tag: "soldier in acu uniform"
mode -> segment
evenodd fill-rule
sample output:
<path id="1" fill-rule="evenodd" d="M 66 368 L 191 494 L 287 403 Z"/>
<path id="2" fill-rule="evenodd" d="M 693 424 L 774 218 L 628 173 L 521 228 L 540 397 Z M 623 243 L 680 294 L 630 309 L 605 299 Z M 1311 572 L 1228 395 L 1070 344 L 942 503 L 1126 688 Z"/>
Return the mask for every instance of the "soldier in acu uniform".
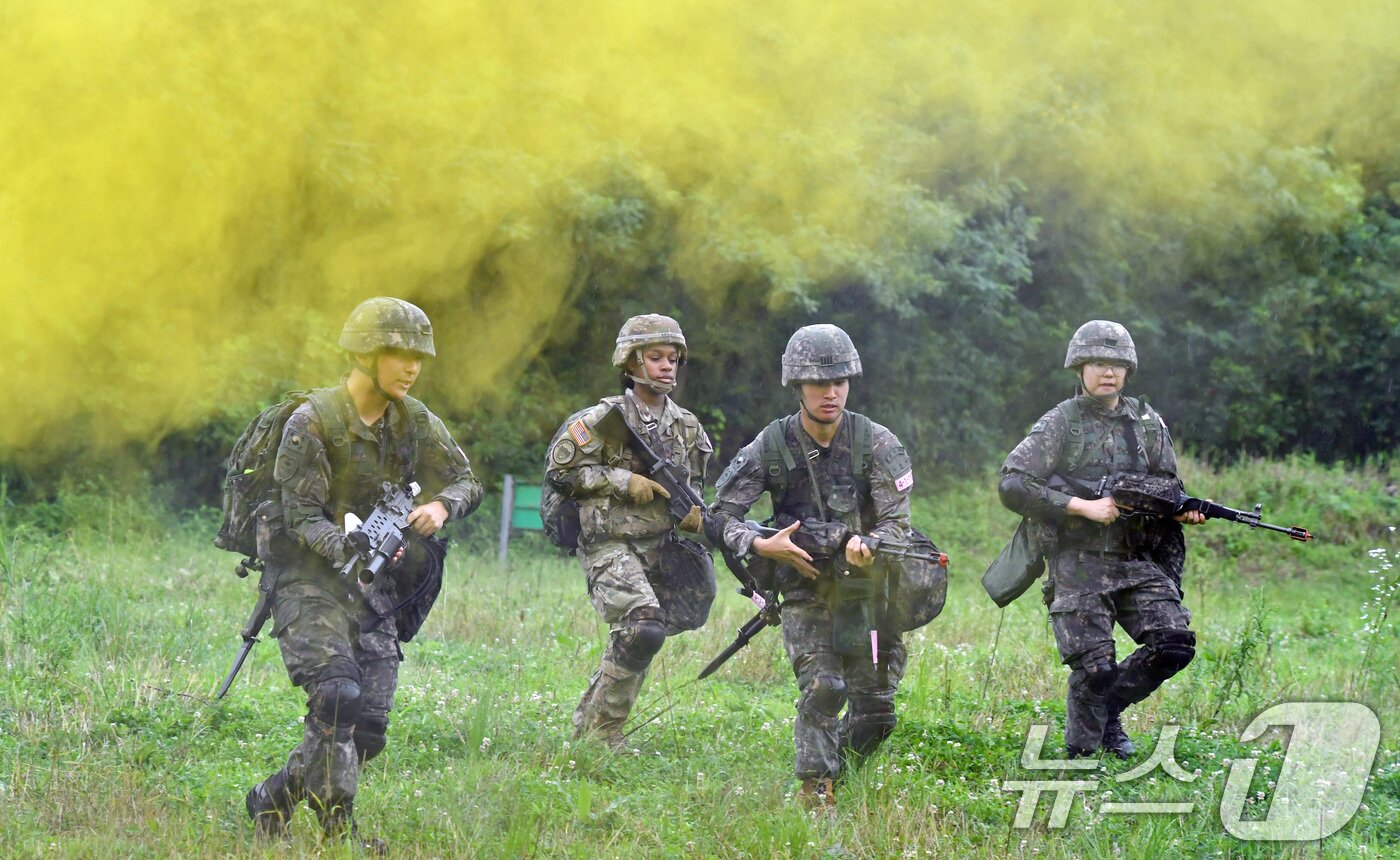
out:
<path id="1" fill-rule="evenodd" d="M 423 360 L 435 354 L 431 324 L 421 309 L 397 298 L 376 297 L 359 304 L 346 321 L 339 342 L 353 365 L 339 386 L 316 390 L 287 420 L 275 462 L 274 478 L 281 489 L 285 528 L 269 539 L 273 549 L 264 576 L 272 577 L 274 631 L 291 681 L 305 691 L 308 701 L 303 737 L 283 768 L 248 791 L 245 804 L 260 837 L 284 837 L 296 805 L 306 799 L 329 838 L 356 840 L 382 850 L 377 840 L 359 840 L 352 810 L 361 765 L 383 751 L 402 653 L 399 643 L 412 637 L 439 590 L 446 543 L 435 535 L 448 520 L 463 518 L 478 506 L 483 492 L 465 456 L 440 419 L 407 393 L 421 371 Z M 379 501 L 382 481 L 403 485 L 416 481 L 424 487 L 409 518 L 413 533 L 391 570 L 392 584 L 361 587 L 354 576 L 341 577 L 338 570 L 355 554 L 340 525 L 348 512 L 365 518 Z"/>
<path id="2" fill-rule="evenodd" d="M 611 409 L 619 409 L 627 423 L 659 454 L 685 470 L 692 488 L 701 493 L 713 445 L 696 417 L 667 396 L 675 385 L 677 370 L 686 360 L 686 341 L 678 323 L 668 316 L 649 314 L 628 318 L 617 336 L 612 364 L 621 370 L 622 392 L 572 416 L 548 451 L 546 479 L 561 495 L 579 502 L 579 556 L 592 605 L 610 629 L 609 642 L 572 718 L 576 736 L 596 736 L 614 749 L 625 748 L 623 728 L 654 657 L 668 636 L 703 625 L 716 589 L 708 553 L 692 541 L 680 538 L 668 515 L 665 489 L 642 473 L 645 467 L 625 440 L 606 438 L 596 428 Z M 699 533 L 703 516 L 697 505 L 678 526 L 684 532 Z"/>
<path id="3" fill-rule="evenodd" d="M 1144 472 L 1176 479 L 1176 459 L 1165 421 L 1146 404 L 1121 394 L 1128 376 L 1138 368 L 1137 353 L 1128 331 L 1119 323 L 1097 320 L 1081 325 L 1070 341 L 1064 366 L 1076 374 L 1079 394 L 1047 412 L 1005 460 L 999 487 L 1002 504 L 1032 521 L 1050 570 L 1045 595 L 1060 656 L 1070 670 L 1065 740 L 1070 757 L 1090 755 L 1102 749 L 1126 759 L 1135 750 L 1120 721 L 1123 709 L 1145 698 L 1192 660 L 1196 644 L 1179 588 L 1186 547 L 1180 523 L 1200 524 L 1204 517 L 1196 511 L 1169 520 L 1124 516 L 1111 497 L 1083 499 L 1050 485 L 1055 474 L 1092 486 L 1104 477 L 1122 472 Z M 1141 647 L 1120 662 L 1116 660 L 1113 630 L 1116 621 Z"/>
<path id="4" fill-rule="evenodd" d="M 800 801 L 830 814 L 835 808 L 834 779 L 840 774 L 845 753 L 869 754 L 891 733 L 896 723 L 894 697 L 905 666 L 906 651 L 899 632 L 881 623 L 882 605 L 871 570 L 876 559 L 858 537 L 835 537 L 836 545 L 819 547 L 816 535 L 861 534 L 902 541 L 911 539 L 909 492 L 913 484 L 911 460 L 893 432 L 845 408 L 851 381 L 863 373 L 860 358 L 848 335 L 834 324 L 805 326 L 792 336 L 782 356 L 782 384 L 797 392 L 799 413 L 774 422 L 736 455 L 718 482 L 714 512 L 723 518 L 723 541 L 735 554 L 771 560 L 766 566 L 782 596 L 781 631 L 800 691 L 794 730 Z M 747 512 L 766 490 L 772 497 L 777 535 L 762 537 L 744 522 Z M 761 559 L 750 568 L 764 570 Z"/>

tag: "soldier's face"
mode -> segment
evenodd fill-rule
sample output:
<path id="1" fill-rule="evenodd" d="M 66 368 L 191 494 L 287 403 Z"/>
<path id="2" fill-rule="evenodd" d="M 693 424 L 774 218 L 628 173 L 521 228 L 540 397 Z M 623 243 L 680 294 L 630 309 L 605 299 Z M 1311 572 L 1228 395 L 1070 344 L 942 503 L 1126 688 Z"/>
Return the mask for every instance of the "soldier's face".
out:
<path id="1" fill-rule="evenodd" d="M 1093 397 L 1103 400 L 1111 400 L 1119 395 L 1124 387 L 1129 370 L 1128 366 L 1120 362 L 1092 361 L 1081 365 L 1081 380 L 1085 391 Z"/>
<path id="2" fill-rule="evenodd" d="M 849 378 L 833 381 L 805 382 L 800 385 L 801 400 L 808 414 L 820 422 L 827 423 L 836 421 L 844 410 L 850 387 Z"/>
<path id="3" fill-rule="evenodd" d="M 641 351 L 641 362 L 646 372 L 644 376 L 654 381 L 665 384 L 674 384 L 679 360 L 679 350 L 675 345 L 661 344 L 647 347 Z M 637 361 L 635 356 L 629 363 L 636 367 Z"/>
<path id="4" fill-rule="evenodd" d="M 395 400 L 401 400 L 413 385 L 422 368 L 422 355 L 416 352 L 398 349 L 383 349 L 378 356 L 377 368 L 380 387 Z"/>

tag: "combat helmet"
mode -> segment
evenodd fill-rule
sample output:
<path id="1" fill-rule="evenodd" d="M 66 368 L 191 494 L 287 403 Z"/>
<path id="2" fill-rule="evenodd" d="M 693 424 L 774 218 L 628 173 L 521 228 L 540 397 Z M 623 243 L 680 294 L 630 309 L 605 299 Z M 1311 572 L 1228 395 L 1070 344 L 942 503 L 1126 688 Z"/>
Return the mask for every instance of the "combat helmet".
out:
<path id="1" fill-rule="evenodd" d="M 1064 368 L 1074 368 L 1093 360 L 1127 363 L 1131 372 L 1136 372 L 1138 365 L 1135 345 L 1127 329 L 1119 323 L 1105 320 L 1092 320 L 1080 326 L 1069 341 Z"/>
<path id="2" fill-rule="evenodd" d="M 356 307 L 347 318 L 339 339 L 339 346 L 353 354 L 367 354 L 381 348 L 391 348 L 408 350 L 428 356 L 436 356 L 431 323 L 425 312 L 413 304 L 401 299 L 381 296 L 367 299 Z"/>
<path id="3" fill-rule="evenodd" d="M 862 375 L 862 364 L 858 353 L 847 333 L 837 326 L 830 324 L 816 324 L 802 327 L 792 335 L 783 353 L 781 382 L 784 387 L 801 383 L 854 378 Z"/>
<path id="4" fill-rule="evenodd" d="M 637 351 L 656 344 L 671 344 L 677 347 L 681 364 L 685 362 L 687 353 L 686 341 L 678 322 L 669 316 L 657 314 L 644 314 L 630 317 L 622 326 L 617 336 L 612 361 L 613 366 L 624 370 L 630 357 Z"/>

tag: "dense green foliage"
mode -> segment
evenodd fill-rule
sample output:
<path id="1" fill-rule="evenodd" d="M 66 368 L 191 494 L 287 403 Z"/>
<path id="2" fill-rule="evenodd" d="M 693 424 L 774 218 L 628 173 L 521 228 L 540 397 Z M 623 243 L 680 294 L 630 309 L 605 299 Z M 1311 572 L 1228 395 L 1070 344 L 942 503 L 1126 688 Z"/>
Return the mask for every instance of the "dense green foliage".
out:
<path id="1" fill-rule="evenodd" d="M 791 800 L 793 684 L 775 631 L 767 631 L 714 678 L 697 684 L 689 680 L 730 638 L 749 606 L 726 588 L 706 629 L 669 640 L 643 693 L 642 713 L 665 712 L 631 737 L 637 753 L 621 757 L 569 738 L 568 717 L 604 642 L 604 632 L 584 597 L 577 562 L 521 545 L 507 570 L 490 558 L 489 522 L 460 537 L 449 560 L 448 588 L 419 640 L 409 644 L 387 752 L 368 769 L 358 807 L 365 829 L 386 838 L 401 857 L 1042 857 L 1285 856 L 1286 845 L 1238 842 L 1224 833 L 1217 813 L 1229 758 L 1261 757 L 1260 813 L 1281 755 L 1280 739 L 1240 744 L 1239 731 L 1255 713 L 1278 701 L 1345 698 L 1370 704 L 1386 731 L 1362 811 L 1340 833 L 1307 850 L 1322 857 L 1392 856 L 1400 847 L 1400 752 L 1389 717 L 1399 704 L 1394 568 L 1399 500 L 1370 490 L 1396 476 L 1292 461 L 1248 462 L 1217 473 L 1188 459 L 1186 478 L 1212 496 L 1244 504 L 1258 498 L 1277 519 L 1306 524 L 1323 538 L 1308 546 L 1217 522 L 1195 529 L 1186 585 L 1201 651 L 1189 669 L 1127 715 L 1142 752 L 1130 763 L 1107 762 L 1104 786 L 1119 800 L 1193 801 L 1191 815 L 1103 815 L 1101 794 L 1076 801 L 1064 831 L 1045 828 L 1047 798 L 1031 830 L 1012 829 L 1017 797 L 1000 782 L 1035 776 L 1017 766 L 1028 725 L 1049 722 L 1055 756 L 1066 678 L 1034 591 L 1000 614 L 981 592 L 976 579 L 1012 527 L 985 474 L 915 504 L 915 518 L 953 558 L 950 598 L 943 616 L 910 638 L 911 664 L 898 703 L 903 722 L 883 750 L 841 784 L 841 814 L 830 824 L 812 821 Z M 0 509 L 0 834 L 8 856 L 287 856 L 288 848 L 257 852 L 241 804 L 246 787 L 275 768 L 300 733 L 301 700 L 285 679 L 273 640 L 261 643 L 226 701 L 210 698 L 234 652 L 254 587 L 229 575 L 233 558 L 210 547 L 208 517 L 173 521 L 146 498 L 73 485 L 47 506 Z M 1182 724 L 1176 759 L 1202 775 L 1190 784 L 1107 781 L 1144 760 L 1164 723 Z M 290 854 L 320 855 L 304 809 Z"/>
<path id="2" fill-rule="evenodd" d="M 1222 206 L 1247 204 L 1253 216 L 1218 236 L 1208 221 L 1105 204 L 1100 210 L 1051 183 L 983 179 L 975 169 L 893 189 L 878 242 L 828 247 L 821 265 L 793 254 L 813 238 L 754 229 L 741 243 L 729 229 L 717 254 L 734 262 L 724 281 L 703 284 L 675 269 L 675 201 L 658 199 L 620 165 L 604 187 L 570 197 L 576 260 L 569 294 L 518 361 L 472 404 L 460 405 L 460 367 L 472 361 L 471 332 L 441 325 L 439 355 L 415 392 L 443 414 L 489 485 L 505 473 L 538 475 L 545 442 L 563 416 L 619 386 L 608 359 L 619 322 L 634 313 L 660 310 L 680 318 L 691 344 L 691 360 L 676 398 L 699 414 L 719 444 L 718 468 L 768 421 L 792 408 L 791 394 L 778 388 L 778 360 L 789 333 L 802 324 L 830 320 L 848 329 L 862 353 L 866 375 L 854 388 L 850 406 L 892 427 L 910 449 L 923 477 L 966 474 L 996 463 L 1035 418 L 1074 387 L 1061 365 L 1068 335 L 1087 318 L 1111 318 L 1127 324 L 1137 340 L 1142 365 L 1128 392 L 1147 395 L 1168 420 L 1180 445 L 1220 462 L 1242 454 L 1309 453 L 1324 462 L 1390 457 L 1400 440 L 1400 205 L 1383 169 L 1342 162 L 1326 149 L 1269 150 L 1253 173 L 1241 168 L 1240 188 L 1221 189 Z M 35 502 L 52 499 L 66 473 L 105 473 L 119 485 L 144 470 L 183 506 L 217 502 L 220 461 L 244 422 L 294 383 L 246 367 L 221 391 L 208 391 L 208 421 L 121 449 L 78 448 L 0 464 L 13 496 Z M 270 344 L 266 361 L 285 369 L 305 343 Z M 452 298 L 422 301 L 437 320 L 461 316 Z M 333 330 L 338 322 L 315 315 L 314 325 Z"/>

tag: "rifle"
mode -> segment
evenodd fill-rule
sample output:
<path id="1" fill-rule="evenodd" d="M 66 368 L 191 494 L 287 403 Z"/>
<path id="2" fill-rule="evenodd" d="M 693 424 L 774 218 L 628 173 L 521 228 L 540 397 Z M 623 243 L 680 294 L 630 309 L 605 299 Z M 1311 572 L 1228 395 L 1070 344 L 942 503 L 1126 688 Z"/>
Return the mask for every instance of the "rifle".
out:
<path id="1" fill-rule="evenodd" d="M 354 554 L 340 570 L 341 577 L 348 577 L 356 567 L 361 567 L 357 579 L 363 584 L 371 584 L 405 544 L 405 535 L 409 528 L 408 517 L 414 508 L 414 498 L 420 490 L 418 483 L 411 483 L 406 487 L 385 482 L 381 486 L 381 499 L 367 518 L 346 535 L 354 550 Z"/>
<path id="2" fill-rule="evenodd" d="M 911 542 L 858 534 L 852 531 L 843 523 L 837 522 L 805 522 L 792 536 L 794 543 L 819 562 L 843 556 L 844 548 L 852 536 L 857 538 L 876 556 L 894 559 L 915 559 L 946 566 L 949 557 L 943 552 L 932 553 L 921 549 Z M 778 534 L 779 529 L 764 526 L 749 519 L 745 524 L 765 538 Z"/>
<path id="3" fill-rule="evenodd" d="M 1261 528 L 1282 533 L 1297 541 L 1306 542 L 1315 538 L 1310 531 L 1300 526 L 1284 527 L 1262 521 L 1262 503 L 1256 503 L 1252 511 L 1242 511 L 1187 495 L 1174 478 L 1129 472 L 1102 477 L 1095 485 L 1060 475 L 1052 475 L 1047 482 L 1047 487 L 1090 500 L 1111 496 L 1127 516 L 1173 517 L 1186 512 L 1199 511 L 1208 519 L 1221 519 L 1245 525 L 1252 529 Z"/>
<path id="4" fill-rule="evenodd" d="M 617 406 L 613 406 L 593 428 L 603 436 L 629 445 L 647 470 L 649 476 L 669 492 L 668 515 L 675 524 L 681 522 L 693 507 L 700 507 L 705 542 L 719 551 L 727 567 L 741 585 L 739 592 L 759 607 L 759 612 L 740 628 L 736 640 L 701 672 L 699 678 L 705 678 L 746 645 L 750 639 L 765 627 L 778 625 L 780 604 L 774 596 L 762 588 L 744 563 L 722 540 L 723 519 L 709 511 L 703 499 L 689 483 L 683 470 L 655 450 L 627 422 Z"/>
<path id="5" fill-rule="evenodd" d="M 220 699 L 225 696 L 250 653 L 254 645 L 259 641 L 258 636 L 271 615 L 271 593 L 260 584 L 258 598 L 248 621 L 240 633 L 243 643 L 229 671 L 217 693 L 216 698 Z"/>

